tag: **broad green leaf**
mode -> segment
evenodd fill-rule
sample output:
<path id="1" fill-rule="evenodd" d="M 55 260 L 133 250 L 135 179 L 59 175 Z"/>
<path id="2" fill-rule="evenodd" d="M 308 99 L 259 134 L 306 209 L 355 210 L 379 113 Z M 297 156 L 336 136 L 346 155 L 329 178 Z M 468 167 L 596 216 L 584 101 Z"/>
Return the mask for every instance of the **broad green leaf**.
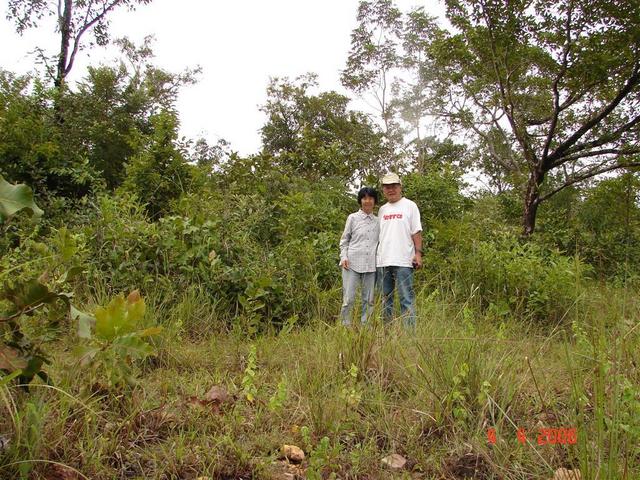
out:
<path id="1" fill-rule="evenodd" d="M 126 300 L 120 295 L 112 299 L 106 307 L 98 307 L 95 312 L 96 322 L 95 334 L 99 337 L 106 340 L 112 340 L 119 336 L 128 334 L 136 331 L 141 324 L 146 310 L 144 302 L 136 289 L 129 295 Z"/>
<path id="2" fill-rule="evenodd" d="M 28 359 L 27 366 L 24 368 L 22 370 L 21 376 L 25 378 L 29 382 L 37 375 L 44 380 L 48 379 L 46 373 L 42 371 L 42 367 L 44 363 L 49 363 L 46 358 L 41 355 L 37 354 L 38 355 L 33 355 Z"/>
<path id="3" fill-rule="evenodd" d="M 106 340 L 113 340 L 116 336 L 132 331 L 128 328 L 127 321 L 127 314 L 124 297 L 121 295 L 112 299 L 106 307 L 98 307 L 95 312 L 96 323 L 95 334 L 99 337 Z"/>
<path id="4" fill-rule="evenodd" d="M 33 215 L 37 217 L 42 216 L 43 212 L 35 203 L 33 199 L 33 192 L 29 187 L 23 184 L 13 185 L 9 183 L 0 175 L 0 222 L 3 222 L 22 209 L 29 209 Z"/>
<path id="5" fill-rule="evenodd" d="M 95 325 L 97 319 L 77 309 L 72 305 L 70 308 L 70 316 L 73 322 L 77 319 L 78 322 L 77 333 L 80 338 L 84 338 L 88 339 L 91 338 L 91 327 Z"/>
<path id="6" fill-rule="evenodd" d="M 133 359 L 141 359 L 153 353 L 154 351 L 153 347 L 140 338 L 135 334 L 130 334 L 128 335 L 119 337 L 114 340 L 113 343 L 114 348 L 118 349 L 123 356 L 127 356 Z"/>

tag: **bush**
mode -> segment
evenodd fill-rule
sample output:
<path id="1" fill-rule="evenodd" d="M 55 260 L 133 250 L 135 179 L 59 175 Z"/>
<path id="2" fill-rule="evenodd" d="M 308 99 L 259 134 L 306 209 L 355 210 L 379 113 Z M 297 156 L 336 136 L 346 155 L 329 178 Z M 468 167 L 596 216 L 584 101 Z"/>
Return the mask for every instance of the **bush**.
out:
<path id="1" fill-rule="evenodd" d="M 338 267 L 338 242 L 347 213 L 358 206 L 344 192 L 344 187 L 327 180 L 316 184 L 298 179 L 291 182 L 288 191 L 273 192 L 272 197 L 250 188 L 226 191 L 214 185 L 202 189 L 196 194 L 183 196 L 165 216 L 154 222 L 148 218 L 145 207 L 134 196 L 121 193 L 113 197 L 100 197 L 93 211 L 88 214 L 83 233 L 89 249 L 89 285 L 107 282 L 108 294 L 140 287 L 144 292 L 152 289 L 170 303 L 179 301 L 181 293 L 196 285 L 210 299 L 220 317 L 229 322 L 240 315 L 253 332 L 270 325 L 281 325 L 294 319 L 304 320 L 314 317 L 328 297 L 334 310 L 338 309 L 338 299 L 325 294 L 333 291 L 339 280 Z"/>
<path id="2" fill-rule="evenodd" d="M 482 310 L 489 310 L 498 315 L 512 314 L 539 321 L 555 322 L 563 317 L 571 308 L 582 291 L 582 286 L 593 269 L 577 256 L 565 256 L 557 249 L 538 243 L 533 240 L 525 241 L 518 237 L 519 226 L 507 227 L 500 218 L 501 207 L 494 197 L 479 199 L 473 209 L 464 215 L 461 220 L 436 223 L 437 234 L 432 245 L 426 250 L 424 275 L 441 281 L 440 286 L 448 288 L 466 300 L 471 294 Z"/>

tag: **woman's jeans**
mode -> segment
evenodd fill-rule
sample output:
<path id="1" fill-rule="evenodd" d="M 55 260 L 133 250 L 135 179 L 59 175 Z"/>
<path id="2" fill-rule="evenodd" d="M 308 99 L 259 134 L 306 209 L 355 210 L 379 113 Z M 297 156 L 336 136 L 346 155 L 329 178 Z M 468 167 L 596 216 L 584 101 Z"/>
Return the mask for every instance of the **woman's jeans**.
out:
<path id="1" fill-rule="evenodd" d="M 384 303 L 383 310 L 383 314 L 385 322 L 390 322 L 394 317 L 394 291 L 397 287 L 401 313 L 403 317 L 405 327 L 415 330 L 416 322 L 416 317 L 415 296 L 413 286 L 413 268 L 409 267 L 393 266 L 381 267 L 382 273 L 382 290 Z"/>
<path id="2" fill-rule="evenodd" d="M 351 322 L 351 314 L 355 300 L 357 288 L 361 286 L 362 307 L 361 322 L 365 323 L 373 311 L 374 297 L 374 289 L 376 272 L 359 273 L 352 270 L 342 268 L 343 292 L 343 299 L 341 311 L 341 318 L 343 325 L 349 325 Z"/>

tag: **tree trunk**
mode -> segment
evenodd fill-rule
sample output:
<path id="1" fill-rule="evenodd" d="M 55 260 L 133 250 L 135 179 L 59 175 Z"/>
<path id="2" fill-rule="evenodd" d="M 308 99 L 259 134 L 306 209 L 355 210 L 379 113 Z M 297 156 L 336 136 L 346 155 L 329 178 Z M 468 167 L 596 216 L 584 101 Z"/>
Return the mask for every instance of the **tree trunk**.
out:
<path id="1" fill-rule="evenodd" d="M 64 83 L 68 58 L 70 39 L 71 29 L 72 7 L 73 7 L 72 0 L 64 0 L 64 8 L 62 16 L 59 18 L 60 26 L 61 43 L 57 66 L 56 77 L 54 82 L 56 89 L 61 89 Z"/>
<path id="2" fill-rule="evenodd" d="M 62 17 L 59 17 L 59 24 L 61 41 L 56 72 L 56 76 L 54 80 L 54 84 L 56 91 L 54 102 L 54 116 L 56 123 L 60 125 L 64 123 L 62 103 L 62 97 L 64 94 L 65 84 L 65 80 L 67 73 L 67 68 L 71 30 L 71 23 L 73 3 L 72 0 L 64 0 L 64 9 L 62 13 Z"/>
<path id="3" fill-rule="evenodd" d="M 543 182 L 544 178 L 544 173 L 535 169 L 530 175 L 525 196 L 523 218 L 523 237 L 529 237 L 534 232 L 537 212 L 537 209 L 539 205 L 540 191 L 540 186 Z"/>

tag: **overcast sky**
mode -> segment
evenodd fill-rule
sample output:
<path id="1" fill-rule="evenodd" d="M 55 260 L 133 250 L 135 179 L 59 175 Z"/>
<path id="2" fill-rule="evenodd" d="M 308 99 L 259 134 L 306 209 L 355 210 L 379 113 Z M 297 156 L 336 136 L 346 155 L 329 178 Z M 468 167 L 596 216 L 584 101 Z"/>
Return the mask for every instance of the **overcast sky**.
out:
<path id="1" fill-rule="evenodd" d="M 229 140 L 232 148 L 244 155 L 258 152 L 260 144 L 259 130 L 265 120 L 258 107 L 265 102 L 269 77 L 294 77 L 312 71 L 319 75 L 320 89 L 344 91 L 339 82 L 340 70 L 344 68 L 350 45 L 350 34 L 356 24 L 357 0 L 179 0 L 155 0 L 149 5 L 141 6 L 134 12 L 119 10 L 112 13 L 111 38 L 127 36 L 139 45 L 146 35 L 154 35 L 155 64 L 170 71 L 178 72 L 188 67 L 202 66 L 202 72 L 196 85 L 182 88 L 178 103 L 182 134 L 190 138 L 204 137 L 213 145 L 220 137 Z M 14 72 L 23 73 L 37 68 L 31 53 L 36 46 L 45 47 L 51 54 L 56 52 L 59 41 L 50 22 L 37 30 L 28 31 L 21 37 L 15 33 L 14 25 L 6 20 L 7 0 L 0 0 L 2 15 L 0 23 L 0 67 Z M 96 48 L 79 53 L 70 80 L 83 78 L 87 64 L 108 63 L 116 56 L 114 49 Z M 441 8 L 436 0 L 399 0 L 395 3 L 404 10 L 421 4 L 434 15 L 439 15 Z"/>

